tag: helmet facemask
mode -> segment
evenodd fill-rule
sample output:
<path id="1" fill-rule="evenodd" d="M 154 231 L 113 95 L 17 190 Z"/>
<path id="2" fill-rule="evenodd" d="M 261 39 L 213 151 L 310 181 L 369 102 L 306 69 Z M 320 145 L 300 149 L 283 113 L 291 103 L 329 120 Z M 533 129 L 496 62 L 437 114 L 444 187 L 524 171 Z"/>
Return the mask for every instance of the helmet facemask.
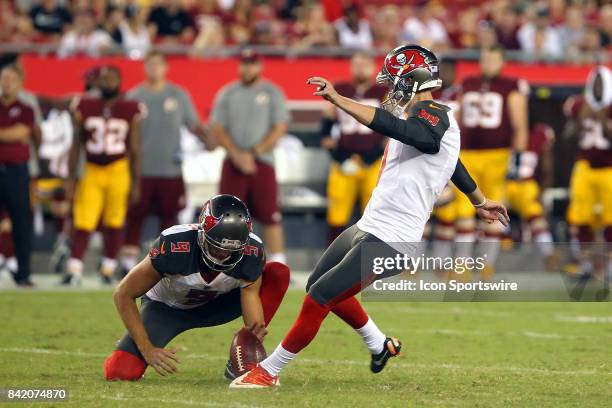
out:
<path id="1" fill-rule="evenodd" d="M 389 90 L 385 98 L 381 103 L 381 107 L 397 117 L 401 117 L 403 114 L 406 108 L 415 95 L 418 85 L 412 78 L 404 79 L 398 76 L 392 79 L 387 74 L 380 72 L 377 77 L 377 83 L 379 84 L 388 86 Z"/>
<path id="2" fill-rule="evenodd" d="M 243 257 L 245 246 L 237 242 L 228 240 L 224 243 L 219 243 L 212 240 L 206 233 L 203 228 L 199 228 L 198 231 L 197 241 L 202 253 L 202 260 L 211 269 L 219 272 L 228 271 L 237 265 Z"/>

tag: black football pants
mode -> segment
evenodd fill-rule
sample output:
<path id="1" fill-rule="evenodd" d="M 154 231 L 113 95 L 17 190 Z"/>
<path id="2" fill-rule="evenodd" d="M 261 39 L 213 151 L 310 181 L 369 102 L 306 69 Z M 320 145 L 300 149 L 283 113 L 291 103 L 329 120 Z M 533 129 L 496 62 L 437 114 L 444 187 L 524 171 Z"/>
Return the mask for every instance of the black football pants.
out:
<path id="1" fill-rule="evenodd" d="M 7 209 L 12 226 L 12 235 L 18 266 L 18 271 L 14 278 L 17 283 L 23 283 L 29 281 L 30 275 L 30 265 L 33 229 L 32 220 L 32 214 L 30 202 L 30 179 L 27 163 L 9 164 L 0 163 L 0 207 L 4 206 Z"/>
<path id="2" fill-rule="evenodd" d="M 389 277 L 402 271 L 388 272 L 378 275 L 373 273 L 372 266 L 376 257 L 394 257 L 400 252 L 385 243 L 374 235 L 360 230 L 357 226 L 353 225 L 341 233 L 327 249 L 322 256 L 309 277 L 306 289 L 309 295 L 318 303 L 331 308 L 342 301 L 356 294 L 376 280 Z M 413 244 L 407 244 L 411 247 L 417 247 Z"/>
<path id="3" fill-rule="evenodd" d="M 156 301 L 142 295 L 140 315 L 151 342 L 155 347 L 163 348 L 175 337 L 184 331 L 196 328 L 218 326 L 229 322 L 241 316 L 240 289 L 237 288 L 227 293 L 219 296 L 207 303 L 191 309 L 180 309 L 171 307 L 162 302 Z M 131 337 L 126 333 L 118 344 L 117 349 L 125 351 L 144 359 Z"/>

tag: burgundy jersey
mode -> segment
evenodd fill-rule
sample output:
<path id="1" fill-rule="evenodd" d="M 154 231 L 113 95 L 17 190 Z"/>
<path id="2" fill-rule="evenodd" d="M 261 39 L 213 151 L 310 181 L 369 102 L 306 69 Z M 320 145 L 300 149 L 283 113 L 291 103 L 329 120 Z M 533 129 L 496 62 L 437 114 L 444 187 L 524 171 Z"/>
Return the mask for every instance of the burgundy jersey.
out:
<path id="1" fill-rule="evenodd" d="M 508 95 L 513 91 L 517 91 L 525 95 L 529 93 L 529 86 L 525 81 L 501 76 L 488 79 L 481 76 L 473 76 L 465 79 L 462 84 L 461 109 L 461 149 L 486 149 L 507 148 L 511 147 L 514 132 L 511 122 L 507 102 Z"/>
<path id="2" fill-rule="evenodd" d="M 522 179 L 529 179 L 533 178 L 538 179 L 542 178 L 542 170 L 540 165 L 542 156 L 551 146 L 555 139 L 555 133 L 552 127 L 543 123 L 535 123 L 529 134 L 529 141 L 527 150 L 522 153 L 521 158 L 521 162 L 519 170 L 519 177 Z"/>
<path id="3" fill-rule="evenodd" d="M 366 126 L 362 124 L 342 110 L 337 109 L 337 123 L 340 136 L 337 148 L 331 153 L 335 161 L 342 162 L 354 154 L 361 156 L 365 163 L 370 164 L 374 162 L 383 155 L 385 136 L 375 132 Z M 377 85 L 372 86 L 362 93 L 358 92 L 354 84 L 350 82 L 342 82 L 335 85 L 336 90 L 342 95 L 355 100 L 361 103 L 377 107 L 379 106 L 387 91 L 384 87 Z"/>
<path id="4" fill-rule="evenodd" d="M 603 125 L 601 120 L 597 119 L 595 114 L 590 107 L 583 96 L 573 96 L 568 99 L 564 106 L 564 110 L 567 117 L 581 121 L 581 126 L 580 137 L 578 145 L 580 150 L 578 155 L 578 159 L 583 159 L 588 161 L 591 167 L 596 168 L 608 167 L 612 166 L 612 142 L 605 137 Z M 612 120 L 612 105 L 607 108 L 607 113 L 606 117 L 609 124 Z"/>
<path id="5" fill-rule="evenodd" d="M 35 126 L 34 113 L 30 107 L 17 100 L 7 105 L 0 101 L 0 128 L 6 128 L 14 126 L 18 124 L 22 124 L 33 130 Z M 29 161 L 30 145 L 22 143 L 0 143 L 0 163 L 21 163 Z"/>
<path id="6" fill-rule="evenodd" d="M 455 112 L 459 109 L 459 101 L 460 87 L 452 85 L 450 86 L 441 88 L 432 92 L 433 99 L 439 103 L 447 106 Z"/>
<path id="7" fill-rule="evenodd" d="M 121 97 L 108 105 L 102 98 L 87 98 L 77 101 L 76 110 L 81 117 L 87 162 L 102 165 L 106 165 L 127 156 L 131 125 L 133 120 L 141 115 L 141 110 L 138 102 L 125 100 Z"/>

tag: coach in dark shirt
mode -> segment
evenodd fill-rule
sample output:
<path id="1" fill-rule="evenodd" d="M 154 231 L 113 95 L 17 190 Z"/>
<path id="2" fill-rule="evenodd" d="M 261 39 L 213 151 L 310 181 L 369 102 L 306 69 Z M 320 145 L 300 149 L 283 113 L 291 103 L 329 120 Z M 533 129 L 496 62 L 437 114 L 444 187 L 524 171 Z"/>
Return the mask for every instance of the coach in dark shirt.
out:
<path id="1" fill-rule="evenodd" d="M 40 4 L 32 7 L 29 14 L 34 27 L 39 33 L 52 35 L 55 34 L 62 34 L 64 31 L 66 26 L 72 22 L 72 16 L 70 12 L 62 6 L 58 5 L 56 0 L 42 0 Z"/>
<path id="2" fill-rule="evenodd" d="M 18 272 L 13 276 L 18 286 L 31 286 L 30 277 L 30 263 L 32 232 L 32 214 L 30 204 L 28 163 L 30 152 L 30 143 L 38 144 L 38 132 L 35 125 L 34 112 L 30 107 L 20 102 L 17 98 L 18 93 L 22 85 L 23 75 L 20 69 L 14 65 L 10 65 L 3 68 L 0 74 L 0 205 L 8 210 L 12 226 L 12 233 L 18 265 Z"/>

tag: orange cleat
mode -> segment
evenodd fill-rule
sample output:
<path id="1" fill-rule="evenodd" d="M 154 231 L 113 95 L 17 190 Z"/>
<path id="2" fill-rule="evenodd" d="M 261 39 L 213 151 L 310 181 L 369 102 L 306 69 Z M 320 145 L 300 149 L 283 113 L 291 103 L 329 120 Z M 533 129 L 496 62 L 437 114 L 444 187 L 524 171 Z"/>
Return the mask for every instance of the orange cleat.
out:
<path id="1" fill-rule="evenodd" d="M 229 388 L 239 388 L 250 389 L 267 388 L 280 385 L 278 376 L 272 376 L 258 364 L 252 369 L 252 370 L 235 379 L 230 383 Z"/>

